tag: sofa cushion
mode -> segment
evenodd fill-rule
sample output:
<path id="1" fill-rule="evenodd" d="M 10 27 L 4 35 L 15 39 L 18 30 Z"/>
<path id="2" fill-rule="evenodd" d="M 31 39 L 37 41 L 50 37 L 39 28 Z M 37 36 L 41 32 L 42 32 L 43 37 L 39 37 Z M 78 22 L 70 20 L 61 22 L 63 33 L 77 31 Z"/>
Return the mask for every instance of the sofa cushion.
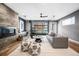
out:
<path id="1" fill-rule="evenodd" d="M 50 32 L 49 35 L 54 37 L 55 36 L 57 35 L 53 32 Z"/>
<path id="2" fill-rule="evenodd" d="M 68 37 L 62 37 L 64 36 L 60 37 L 54 37 L 53 40 L 53 48 L 68 48 Z"/>

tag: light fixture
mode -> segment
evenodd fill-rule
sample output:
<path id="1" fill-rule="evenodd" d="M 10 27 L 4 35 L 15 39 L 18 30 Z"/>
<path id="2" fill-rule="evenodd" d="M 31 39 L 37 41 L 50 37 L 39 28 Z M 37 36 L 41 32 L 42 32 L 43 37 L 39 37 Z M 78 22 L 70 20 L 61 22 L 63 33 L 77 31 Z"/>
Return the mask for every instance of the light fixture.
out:
<path id="1" fill-rule="evenodd" d="M 41 18 L 47 17 L 49 16 L 44 16 L 41 12 L 40 15 Z"/>

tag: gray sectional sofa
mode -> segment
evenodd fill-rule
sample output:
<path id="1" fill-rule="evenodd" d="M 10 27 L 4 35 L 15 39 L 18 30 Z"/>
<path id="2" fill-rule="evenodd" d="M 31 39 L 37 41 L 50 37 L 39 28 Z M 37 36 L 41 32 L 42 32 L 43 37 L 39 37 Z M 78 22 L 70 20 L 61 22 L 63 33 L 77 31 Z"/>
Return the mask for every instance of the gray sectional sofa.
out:
<path id="1" fill-rule="evenodd" d="M 53 48 L 68 48 L 68 37 L 63 36 L 59 35 L 56 34 L 52 32 L 53 33 L 48 34 L 46 37 L 51 45 L 52 45 Z"/>

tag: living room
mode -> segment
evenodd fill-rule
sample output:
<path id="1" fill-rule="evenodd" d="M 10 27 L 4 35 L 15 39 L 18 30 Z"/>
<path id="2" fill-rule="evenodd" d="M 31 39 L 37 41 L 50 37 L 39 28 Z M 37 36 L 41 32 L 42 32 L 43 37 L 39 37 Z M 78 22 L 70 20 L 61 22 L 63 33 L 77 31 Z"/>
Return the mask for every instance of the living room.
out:
<path id="1" fill-rule="evenodd" d="M 58 56 L 78 56 L 79 54 L 79 41 L 78 37 L 79 38 L 78 34 L 79 34 L 78 30 L 79 26 L 78 27 L 79 20 L 78 22 L 79 16 L 78 18 L 79 14 L 79 3 L 49 3 L 51 4 L 47 3 L 28 3 L 30 4 L 26 3 L 0 3 L 0 55 L 3 56 L 34 56 L 32 55 L 38 56 L 36 55 L 41 56 L 55 56 L 53 55 Z M 34 44 L 40 49 L 34 48 L 37 50 L 33 50 L 33 51 L 29 53 L 33 48 L 31 48 Z M 23 43 L 28 43 L 30 46 L 30 48 L 25 45 L 25 47 Z M 33 43 L 34 42 L 36 43 Z M 27 50 L 29 51 L 26 51 Z M 41 52 L 38 52 L 39 51 Z"/>

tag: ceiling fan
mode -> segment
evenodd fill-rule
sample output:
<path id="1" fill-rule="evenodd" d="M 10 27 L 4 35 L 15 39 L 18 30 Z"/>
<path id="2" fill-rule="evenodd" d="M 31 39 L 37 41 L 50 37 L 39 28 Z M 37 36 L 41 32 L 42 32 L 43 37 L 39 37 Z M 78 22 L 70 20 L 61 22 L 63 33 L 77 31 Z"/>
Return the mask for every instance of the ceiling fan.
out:
<path id="1" fill-rule="evenodd" d="M 44 16 L 41 12 L 40 15 L 41 18 L 47 17 L 49 16 Z"/>

